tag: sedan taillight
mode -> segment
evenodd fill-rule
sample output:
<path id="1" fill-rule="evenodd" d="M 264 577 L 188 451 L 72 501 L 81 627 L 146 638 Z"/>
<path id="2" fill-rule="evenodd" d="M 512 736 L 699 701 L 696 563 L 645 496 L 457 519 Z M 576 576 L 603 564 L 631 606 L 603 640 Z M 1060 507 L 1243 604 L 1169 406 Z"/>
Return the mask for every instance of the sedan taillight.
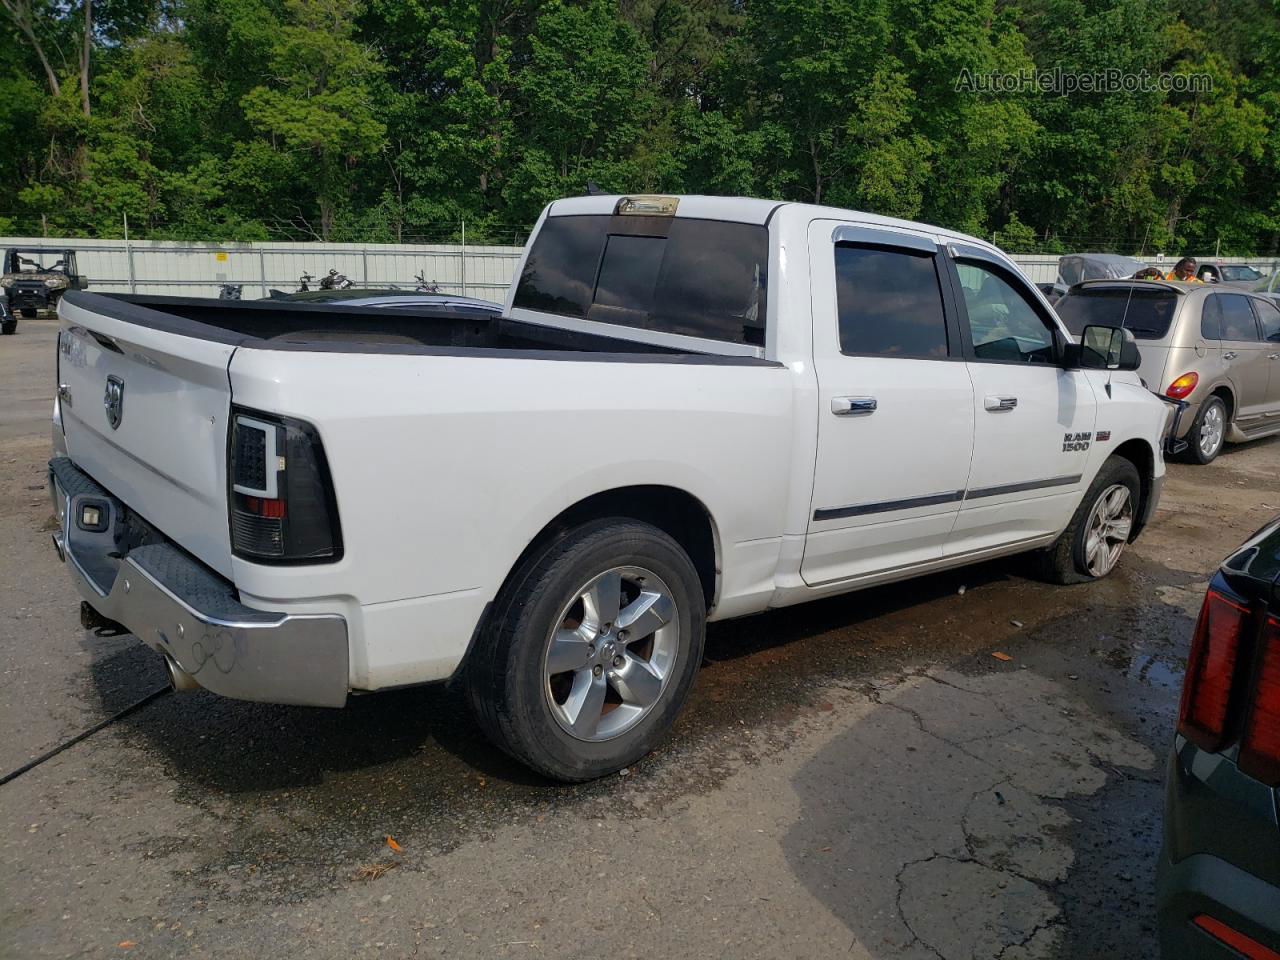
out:
<path id="1" fill-rule="evenodd" d="M 1188 372 L 1174 379 L 1166 391 L 1166 396 L 1176 400 L 1183 400 L 1193 392 L 1198 384 L 1199 376 L 1197 372 Z"/>
<path id="2" fill-rule="evenodd" d="M 1280 784 L 1280 620 L 1275 616 L 1267 616 L 1261 636 L 1262 649 L 1255 681 L 1247 711 L 1238 761 L 1240 770 L 1269 785 Z"/>
<path id="3" fill-rule="evenodd" d="M 342 552 L 341 534 L 332 485 L 321 440 L 312 426 L 300 420 L 245 411 L 234 411 L 229 446 L 229 501 L 232 550 L 236 555 L 259 562 L 324 562 L 339 559 Z"/>
<path id="4" fill-rule="evenodd" d="M 1178 731 L 1206 750 L 1215 751 L 1221 748 L 1225 738 L 1228 712 L 1241 641 L 1249 616 L 1249 610 L 1211 588 L 1207 593 L 1197 623 L 1191 646 L 1180 706 Z"/>

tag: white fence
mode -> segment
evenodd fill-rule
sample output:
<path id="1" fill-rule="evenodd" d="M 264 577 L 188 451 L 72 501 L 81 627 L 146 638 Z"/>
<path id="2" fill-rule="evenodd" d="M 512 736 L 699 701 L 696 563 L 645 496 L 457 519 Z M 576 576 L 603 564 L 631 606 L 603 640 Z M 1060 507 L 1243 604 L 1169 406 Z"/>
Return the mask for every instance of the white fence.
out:
<path id="1" fill-rule="evenodd" d="M 76 250 L 78 269 L 95 291 L 197 296 L 217 296 L 221 284 L 241 284 L 244 299 L 264 297 L 271 288 L 294 292 L 304 271 L 315 276 L 312 288 L 333 268 L 362 287 L 396 287 L 413 290 L 418 273 L 445 292 L 503 302 L 522 248 L 514 246 L 480 246 L 456 244 L 399 245 L 316 243 L 195 244 L 190 242 L 0 238 L 0 248 L 18 247 L 56 258 L 64 249 Z M 1032 282 L 1051 282 L 1056 279 L 1058 257 L 1042 255 L 1012 255 Z M 1266 274 L 1280 268 L 1277 258 L 1220 258 L 1222 263 L 1248 263 Z M 1177 257 L 1166 256 L 1160 265 L 1168 271 Z"/>
<path id="2" fill-rule="evenodd" d="M 39 252 L 42 262 L 51 262 L 68 249 L 76 252 L 77 268 L 94 291 L 216 297 L 222 284 L 241 285 L 244 299 L 264 297 L 271 288 L 294 292 L 304 271 L 315 276 L 311 289 L 333 268 L 362 287 L 414 289 L 419 272 L 443 292 L 503 301 L 522 247 L 449 244 L 399 245 L 319 243 L 299 244 L 282 243 L 200 244 L 187 242 L 16 238 L 0 238 L 0 247 Z"/>
<path id="3" fill-rule="evenodd" d="M 1012 258 L 1033 283 L 1054 282 L 1057 277 L 1058 256 L 1026 254 L 1010 254 Z M 1242 264 L 1252 266 L 1266 276 L 1280 268 L 1280 258 L 1215 257 L 1200 257 L 1197 261 L 1201 264 L 1211 263 L 1218 264 Z M 1180 257 L 1166 255 L 1163 260 L 1158 262 L 1154 257 L 1145 258 L 1135 257 L 1151 266 L 1157 267 L 1166 272 L 1172 271 L 1174 265 Z"/>

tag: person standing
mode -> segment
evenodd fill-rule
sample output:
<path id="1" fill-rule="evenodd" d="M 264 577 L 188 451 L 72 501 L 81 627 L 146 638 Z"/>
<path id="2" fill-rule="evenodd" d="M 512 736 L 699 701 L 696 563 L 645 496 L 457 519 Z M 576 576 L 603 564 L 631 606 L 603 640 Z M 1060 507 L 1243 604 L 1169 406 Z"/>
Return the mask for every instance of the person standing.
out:
<path id="1" fill-rule="evenodd" d="M 1165 280 L 1199 283 L 1203 282 L 1196 274 L 1197 261 L 1192 257 L 1183 257 L 1176 263 L 1172 272 L 1165 276 Z"/>

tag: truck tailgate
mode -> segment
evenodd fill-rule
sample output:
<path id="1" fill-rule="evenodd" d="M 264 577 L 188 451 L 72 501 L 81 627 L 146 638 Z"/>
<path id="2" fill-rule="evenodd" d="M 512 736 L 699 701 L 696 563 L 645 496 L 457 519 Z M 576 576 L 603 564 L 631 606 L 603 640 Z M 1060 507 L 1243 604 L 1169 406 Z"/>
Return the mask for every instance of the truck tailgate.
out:
<path id="1" fill-rule="evenodd" d="M 236 343 L 187 335 L 137 321 L 149 313 L 103 298 L 92 298 L 93 310 L 69 297 L 60 304 L 59 391 L 68 455 L 94 480 L 203 562 L 229 577 L 231 570 L 226 488 L 226 433 L 230 402 L 228 367 Z"/>

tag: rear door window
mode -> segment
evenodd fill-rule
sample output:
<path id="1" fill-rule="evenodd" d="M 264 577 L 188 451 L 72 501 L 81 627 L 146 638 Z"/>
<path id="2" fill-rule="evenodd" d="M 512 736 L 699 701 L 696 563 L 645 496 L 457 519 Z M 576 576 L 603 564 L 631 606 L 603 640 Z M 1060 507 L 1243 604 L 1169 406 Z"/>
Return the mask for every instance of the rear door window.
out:
<path id="1" fill-rule="evenodd" d="M 1251 303 L 1263 328 L 1263 339 L 1270 342 L 1280 342 L 1280 308 L 1274 304 L 1260 299 L 1252 299 Z"/>
<path id="2" fill-rule="evenodd" d="M 1161 340 L 1168 334 L 1176 307 L 1178 294 L 1170 290 L 1133 287 L 1108 287 L 1071 290 L 1055 304 L 1055 311 L 1073 335 L 1079 338 L 1086 326 L 1095 324 L 1129 329 L 1138 340 Z"/>
<path id="3" fill-rule="evenodd" d="M 1222 339 L 1237 341 L 1257 341 L 1259 337 L 1258 325 L 1250 305 L 1249 298 L 1238 294 L 1215 294 L 1212 299 L 1218 300 L 1222 318 Z"/>
<path id="4" fill-rule="evenodd" d="M 548 217 L 537 234 L 512 301 L 515 307 L 666 333 L 760 346 L 765 343 L 768 239 L 765 226 L 677 217 L 578 215 Z"/>
<path id="5" fill-rule="evenodd" d="M 926 359 L 942 359 L 948 356 L 948 340 L 941 288 L 933 254 L 902 250 L 836 245 L 835 262 L 840 349 L 843 354 Z"/>

